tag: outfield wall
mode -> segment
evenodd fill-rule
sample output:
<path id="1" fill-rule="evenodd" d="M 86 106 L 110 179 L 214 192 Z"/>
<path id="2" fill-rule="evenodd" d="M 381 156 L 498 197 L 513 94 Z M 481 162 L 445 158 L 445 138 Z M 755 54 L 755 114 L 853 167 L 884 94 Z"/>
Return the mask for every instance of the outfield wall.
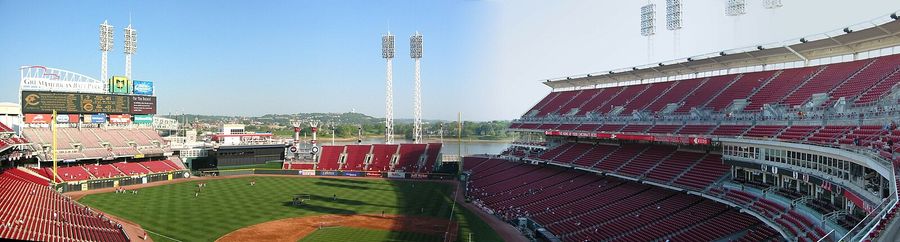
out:
<path id="1" fill-rule="evenodd" d="M 62 193 L 68 192 L 92 190 L 98 189 L 132 185 L 141 184 L 185 178 L 185 175 L 190 176 L 189 171 L 172 171 L 174 172 L 158 173 L 127 177 L 120 177 L 104 179 L 99 179 L 73 182 L 61 183 L 53 185 L 56 190 Z"/>
<path id="2" fill-rule="evenodd" d="M 239 169 L 235 170 L 204 171 L 199 174 L 201 176 L 223 176 L 246 175 L 256 174 L 265 175 L 307 176 L 314 177 L 369 177 L 378 178 L 401 179 L 421 179 L 444 180 L 455 179 L 455 175 L 443 173 L 422 173 L 400 172 L 386 172 L 364 171 L 327 171 L 305 170 L 292 170 L 270 169 Z"/>

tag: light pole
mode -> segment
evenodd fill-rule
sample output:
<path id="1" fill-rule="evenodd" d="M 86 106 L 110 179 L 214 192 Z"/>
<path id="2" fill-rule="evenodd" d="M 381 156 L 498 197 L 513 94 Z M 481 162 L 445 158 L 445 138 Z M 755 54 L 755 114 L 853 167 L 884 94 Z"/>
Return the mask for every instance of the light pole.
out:
<path id="1" fill-rule="evenodd" d="M 423 36 L 417 32 L 412 36 L 410 38 L 410 57 L 414 59 L 415 64 L 414 97 L 414 122 L 413 139 L 414 143 L 422 143 L 422 111 L 420 65 L 420 59 L 422 58 L 423 46 Z"/>
<path id="2" fill-rule="evenodd" d="M 385 131 L 385 143 L 390 144 L 394 143 L 393 134 L 393 89 L 392 60 L 395 54 L 394 45 L 394 36 L 389 31 L 387 34 L 382 36 L 382 58 L 386 59 L 387 66 L 386 75 L 386 94 Z"/>
<path id="3" fill-rule="evenodd" d="M 111 24 L 110 26 L 106 20 L 100 26 L 100 45 L 99 45 L 101 52 L 101 77 L 103 82 L 108 82 L 108 52 L 114 47 L 113 36 L 114 28 Z"/>
<path id="4" fill-rule="evenodd" d="M 136 34 L 137 36 L 137 31 L 129 24 L 124 30 L 125 44 L 124 48 L 125 58 L 125 74 L 130 81 L 132 78 L 132 55 L 136 53 L 137 46 Z"/>

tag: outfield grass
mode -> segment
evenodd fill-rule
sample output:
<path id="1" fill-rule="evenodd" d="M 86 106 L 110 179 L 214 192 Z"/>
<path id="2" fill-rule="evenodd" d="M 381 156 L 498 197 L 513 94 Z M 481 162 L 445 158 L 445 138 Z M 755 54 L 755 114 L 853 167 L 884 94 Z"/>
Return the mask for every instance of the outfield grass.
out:
<path id="1" fill-rule="evenodd" d="M 438 242 L 442 241 L 441 236 L 406 232 L 378 230 L 346 227 L 336 227 L 334 228 L 327 228 L 319 229 L 299 241 L 304 242 L 345 242 L 349 241 L 360 242 L 378 242 L 382 241 L 399 242 Z"/>
<path id="2" fill-rule="evenodd" d="M 448 184 L 396 180 L 282 177 L 245 177 L 239 178 L 203 181 L 208 184 L 199 197 L 194 197 L 198 181 L 186 182 L 140 189 L 138 194 L 123 194 L 109 193 L 89 195 L 82 198 L 80 202 L 140 224 L 146 229 L 181 241 L 211 241 L 240 228 L 268 221 L 293 217 L 328 214 L 378 214 L 383 211 L 388 214 L 442 217 L 449 217 L 452 204 L 452 186 Z M 472 232 L 474 241 L 503 241 L 484 222 L 460 206 L 455 206 L 453 217 L 460 223 L 460 242 Z M 312 201 L 305 202 L 303 207 L 290 206 L 293 195 L 302 193 L 311 195 Z M 149 233 L 155 241 L 168 241 L 160 236 Z M 257 180 L 256 186 L 249 186 L 249 180 Z M 332 195 L 337 195 L 337 200 L 332 202 Z"/>

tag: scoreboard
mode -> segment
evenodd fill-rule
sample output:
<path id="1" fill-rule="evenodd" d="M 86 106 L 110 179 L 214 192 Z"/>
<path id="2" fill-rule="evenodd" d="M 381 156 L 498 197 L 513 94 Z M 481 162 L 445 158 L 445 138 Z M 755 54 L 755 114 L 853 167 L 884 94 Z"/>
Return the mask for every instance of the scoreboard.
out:
<path id="1" fill-rule="evenodd" d="M 27 91 L 22 91 L 22 113 L 50 113 L 54 111 L 61 113 L 101 113 L 140 114 L 156 114 L 156 97 L 148 96 L 115 95 L 107 94 L 74 93 L 56 92 Z"/>

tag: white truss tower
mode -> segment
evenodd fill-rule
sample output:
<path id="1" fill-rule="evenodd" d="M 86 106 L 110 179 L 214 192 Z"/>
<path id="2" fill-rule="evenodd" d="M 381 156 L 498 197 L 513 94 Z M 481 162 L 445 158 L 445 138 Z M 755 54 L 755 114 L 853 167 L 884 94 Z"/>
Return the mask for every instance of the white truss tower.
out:
<path id="1" fill-rule="evenodd" d="M 422 143 L 423 136 L 422 123 L 422 104 L 421 89 L 420 66 L 420 59 L 422 58 L 423 46 L 423 36 L 417 32 L 412 36 L 410 38 L 410 57 L 414 59 L 415 63 L 414 100 L 414 120 L 413 139 L 414 143 Z"/>
<path id="2" fill-rule="evenodd" d="M 114 28 L 111 24 L 110 26 L 106 20 L 100 26 L 100 39 L 101 61 L 101 81 L 108 81 L 108 53 L 113 47 L 113 36 Z"/>
<path id="3" fill-rule="evenodd" d="M 389 31 L 387 34 L 382 36 L 382 57 L 386 59 L 387 64 L 386 79 L 386 101 L 385 124 L 385 143 L 390 144 L 394 144 L 393 131 L 393 85 L 392 60 L 394 56 L 394 36 Z"/>
<path id="4" fill-rule="evenodd" d="M 136 38 L 137 32 L 130 24 L 124 29 L 125 44 L 124 48 L 125 58 L 125 74 L 130 81 L 132 78 L 132 70 L 131 66 L 132 62 L 132 55 L 135 54 L 137 47 L 137 42 Z"/>

